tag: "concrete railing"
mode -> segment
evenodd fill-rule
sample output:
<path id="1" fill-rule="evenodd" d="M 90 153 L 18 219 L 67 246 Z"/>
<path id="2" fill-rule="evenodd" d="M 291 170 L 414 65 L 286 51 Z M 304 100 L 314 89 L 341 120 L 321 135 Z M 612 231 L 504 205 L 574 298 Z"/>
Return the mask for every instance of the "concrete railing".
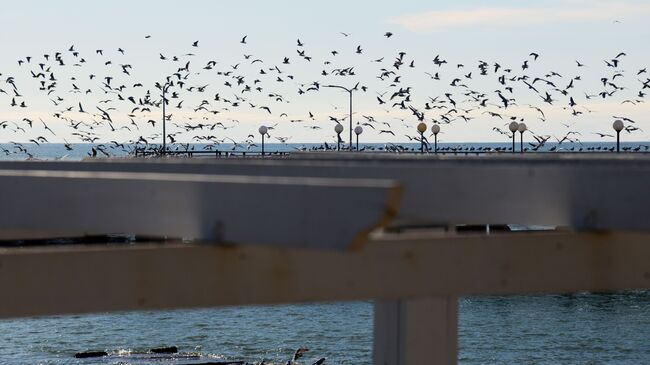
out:
<path id="1" fill-rule="evenodd" d="M 374 364 L 451 364 L 457 361 L 458 296 L 468 295 L 530 293 L 558 293 L 650 288 L 650 224 L 644 212 L 650 204 L 650 158 L 643 156 L 488 156 L 476 158 L 318 155 L 300 154 L 285 158 L 222 160 L 133 159 L 80 162 L 0 162 L 0 188 L 9 193 L 0 197 L 4 212 L 0 224 L 0 238 L 9 239 L 76 236 L 118 233 L 159 237 L 149 244 L 15 247 L 0 248 L 0 290 L 7 294 L 0 303 L 0 317 L 89 312 L 323 301 L 375 300 Z M 389 226 L 450 226 L 461 224 L 538 224 L 559 226 L 563 229 L 541 232 L 463 233 L 446 230 L 383 230 Z"/>

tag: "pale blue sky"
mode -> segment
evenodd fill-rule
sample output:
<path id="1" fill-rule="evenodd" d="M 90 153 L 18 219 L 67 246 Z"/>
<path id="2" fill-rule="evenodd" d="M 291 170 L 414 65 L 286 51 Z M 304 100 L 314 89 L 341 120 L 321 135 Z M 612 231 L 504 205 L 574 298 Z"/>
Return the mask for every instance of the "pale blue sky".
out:
<path id="1" fill-rule="evenodd" d="M 583 140 L 599 140 L 595 132 L 611 133 L 612 114 L 634 119 L 642 130 L 627 137 L 636 140 L 650 140 L 650 108 L 636 96 L 648 74 L 635 75 L 650 62 L 649 35 L 650 4 L 643 1 L 569 1 L 433 1 L 339 1 L 317 2 L 291 1 L 110 1 L 37 1 L 5 3 L 0 17 L 2 53 L 0 57 L 0 88 L 12 94 L 11 86 L 3 80 L 12 75 L 28 108 L 10 107 L 11 95 L 0 94 L 0 122 L 42 117 L 58 134 L 49 141 L 76 140 L 66 122 L 51 116 L 68 106 L 76 106 L 67 115 L 76 121 L 100 118 L 76 113 L 78 101 L 95 114 L 98 101 L 104 99 L 97 80 L 88 80 L 88 75 L 115 76 L 115 83 L 133 84 L 140 81 L 145 87 L 123 93 L 141 98 L 147 88 L 157 98 L 153 83 L 190 61 L 192 65 L 188 86 L 209 84 L 205 94 L 183 94 L 186 101 L 182 109 L 170 107 L 173 123 L 223 123 L 234 128 L 212 132 L 242 141 L 261 124 L 278 124 L 271 136 L 293 137 L 289 142 L 317 142 L 333 139 L 333 124 L 328 117 L 344 118 L 347 108 L 347 97 L 333 88 L 298 96 L 299 84 L 315 81 L 353 86 L 357 82 L 369 87 L 367 92 L 355 94 L 355 121 L 365 121 L 362 114 L 390 124 L 396 137 L 365 127 L 363 141 L 406 141 L 405 135 L 415 135 L 416 118 L 407 110 L 383 110 L 376 101 L 377 93 L 395 90 L 376 78 L 381 67 L 390 69 L 398 51 L 406 52 L 400 87 L 412 86 L 413 105 L 421 110 L 429 98 L 451 92 L 458 101 L 465 99 L 460 89 L 448 85 L 453 78 L 459 77 L 472 88 L 485 93 L 492 103 L 500 103 L 495 89 L 503 89 L 492 72 L 486 77 L 477 76 L 479 59 L 514 69 L 511 76 L 522 75 L 521 63 L 529 59 L 531 78 L 555 71 L 562 75 L 556 82 L 565 86 L 574 75 L 583 77 L 571 92 L 579 106 L 592 110 L 576 117 L 567 110 L 568 97 L 554 94 L 555 106 L 544 104 L 541 98 L 518 86 L 513 95 L 520 107 L 488 109 L 524 118 L 530 129 L 539 134 L 562 136 L 569 130 L 580 131 Z M 235 71 L 250 80 L 260 78 L 265 91 L 247 97 L 252 104 L 272 107 L 272 116 L 258 108 L 230 108 L 209 116 L 191 111 L 204 99 L 212 101 L 215 93 L 232 100 L 236 91 L 223 85 L 225 78 L 213 74 L 218 70 L 226 71 L 239 62 L 241 66 Z M 506 139 L 491 129 L 505 124 L 476 110 L 468 113 L 469 123 L 461 119 L 443 127 L 442 141 L 502 141 Z M 69 65 L 56 71 L 58 95 L 65 100 L 56 107 L 39 89 L 28 70 L 35 70 L 45 53 L 63 52 Z M 153 136 L 161 129 L 145 123 L 149 119 L 161 119 L 155 108 L 150 115 L 138 114 L 139 131 L 110 131 L 107 126 L 93 129 L 101 139 L 127 140 Z M 602 91 L 601 76 L 610 78 L 620 70 L 616 85 L 627 87 L 611 98 L 585 100 L 584 91 L 593 94 Z M 264 67 L 280 66 L 284 83 L 272 82 L 277 75 L 259 77 L 260 64 L 252 65 L 242 55 L 264 59 Z M 33 132 L 2 130 L 1 140 L 27 140 L 46 133 L 35 125 Z M 113 117 L 118 125 L 128 125 L 129 102 L 114 103 Z M 355 77 L 323 77 L 320 72 L 337 67 L 355 66 Z M 71 66 L 75 61 L 66 50 L 73 44 L 87 62 L 80 67 Z M 627 52 L 616 71 L 603 63 L 621 52 Z M 302 49 L 313 58 L 310 63 L 297 56 L 297 37 L 306 45 Z M 541 121 L 527 103 L 541 107 L 547 113 L 546 121 Z M 73 80 L 82 90 L 93 89 L 92 95 L 71 94 Z M 120 74 L 118 64 L 133 65 L 130 78 Z M 159 61 L 159 54 L 180 56 L 183 62 Z M 438 69 L 431 61 L 438 54 L 449 63 Z M 30 65 L 18 66 L 17 60 L 29 55 L 35 58 Z M 284 102 L 269 100 L 267 93 L 283 94 Z M 426 110 L 427 125 L 441 113 Z M 218 61 L 213 71 L 202 70 L 208 60 Z M 442 80 L 434 81 L 424 74 L 438 71 Z M 538 52 L 541 58 L 532 62 L 529 52 Z M 238 43 L 243 35 L 248 35 L 246 46 Z M 127 52 L 123 57 L 115 51 L 120 46 Z M 574 60 L 578 60 L 588 66 L 578 69 Z M 305 119 L 305 123 L 290 123 L 289 119 Z M 105 56 L 96 55 L 95 49 L 105 49 Z M 387 40 L 383 35 L 387 30 L 395 34 Z M 281 65 L 284 57 L 290 57 L 290 65 Z M 470 81 L 462 76 L 471 71 L 474 76 Z M 361 56 L 354 52 L 359 44 L 363 49 Z M 370 61 L 384 57 L 382 64 Z M 636 105 L 621 102 L 631 98 Z M 406 67 L 414 59 L 415 69 Z M 198 39 L 199 48 L 190 47 Z M 335 58 L 332 49 L 341 52 Z M 197 56 L 184 57 L 190 51 Z M 103 65 L 109 59 L 114 65 Z"/>

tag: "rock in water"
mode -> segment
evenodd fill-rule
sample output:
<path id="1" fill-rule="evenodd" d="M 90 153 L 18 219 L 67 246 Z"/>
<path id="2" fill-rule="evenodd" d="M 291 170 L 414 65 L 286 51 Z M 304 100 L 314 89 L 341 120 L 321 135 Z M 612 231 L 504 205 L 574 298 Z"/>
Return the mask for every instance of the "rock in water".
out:
<path id="1" fill-rule="evenodd" d="M 189 364 L 186 365 L 243 365 L 247 364 L 246 362 L 242 361 L 209 361 L 207 362 L 200 362 Z"/>
<path id="2" fill-rule="evenodd" d="M 80 352 L 75 354 L 74 358 L 86 358 L 101 357 L 106 356 L 109 354 L 105 351 L 83 351 L 85 352 Z"/>
<path id="3" fill-rule="evenodd" d="M 152 348 L 150 351 L 150 352 L 158 354 L 173 354 L 178 352 L 178 348 L 175 346 L 171 346 L 167 347 Z"/>

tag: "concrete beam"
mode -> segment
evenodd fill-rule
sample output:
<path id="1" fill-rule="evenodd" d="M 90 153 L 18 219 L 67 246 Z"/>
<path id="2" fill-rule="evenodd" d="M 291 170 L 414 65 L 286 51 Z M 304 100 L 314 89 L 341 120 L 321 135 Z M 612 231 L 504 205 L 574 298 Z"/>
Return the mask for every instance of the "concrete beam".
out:
<path id="1" fill-rule="evenodd" d="M 0 248 L 0 291 L 6 294 L 0 302 L 0 317 L 90 312 L 260 304 L 381 299 L 386 300 L 450 297 L 485 294 L 560 293 L 630 289 L 650 289 L 650 235 L 634 233 L 546 233 L 507 233 L 485 236 L 439 235 L 386 237 L 374 240 L 359 251 L 330 251 L 253 246 L 222 246 L 189 244 L 23 248 Z"/>

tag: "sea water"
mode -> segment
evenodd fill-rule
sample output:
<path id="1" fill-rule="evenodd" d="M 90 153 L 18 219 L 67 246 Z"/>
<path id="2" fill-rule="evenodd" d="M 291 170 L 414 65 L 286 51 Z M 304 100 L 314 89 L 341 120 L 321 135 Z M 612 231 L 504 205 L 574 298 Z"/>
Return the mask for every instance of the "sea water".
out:
<path id="1" fill-rule="evenodd" d="M 298 347 L 310 348 L 299 364 L 311 364 L 320 357 L 326 357 L 329 364 L 370 364 L 372 344 L 372 303 L 366 302 L 296 305 L 258 306 L 148 312 L 135 312 L 0 320 L 0 364 L 148 364 L 191 364 L 199 361 L 242 360 L 255 363 L 265 359 L 267 363 L 284 364 Z M 650 364 L 650 292 L 636 291 L 605 294 L 583 293 L 571 295 L 546 295 L 469 297 L 459 299 L 459 364 Z M 178 345 L 180 358 L 146 359 L 142 354 L 152 347 Z M 106 350 L 111 356 L 98 359 L 74 359 L 74 353 L 84 350 Z"/>

